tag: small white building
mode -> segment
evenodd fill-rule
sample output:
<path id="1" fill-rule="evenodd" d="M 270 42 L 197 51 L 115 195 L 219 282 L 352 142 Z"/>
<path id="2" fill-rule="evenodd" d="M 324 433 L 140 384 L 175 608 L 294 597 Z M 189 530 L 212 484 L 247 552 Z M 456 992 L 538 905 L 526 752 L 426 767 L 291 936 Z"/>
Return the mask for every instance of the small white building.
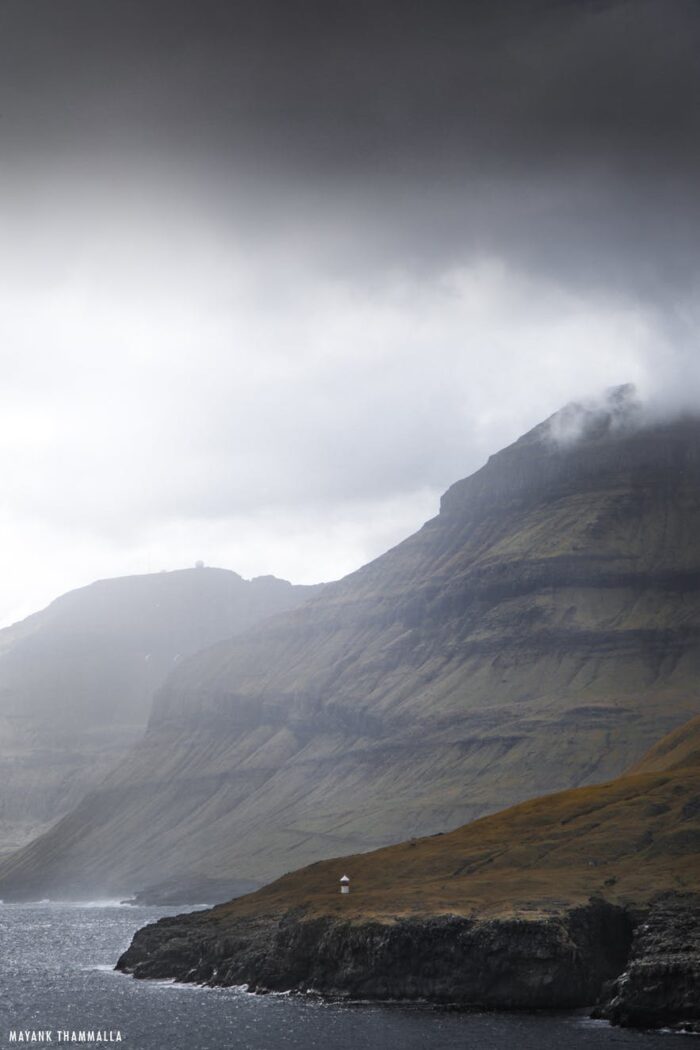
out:
<path id="1" fill-rule="evenodd" d="M 347 875 L 343 875 L 340 879 L 341 891 L 340 889 L 341 894 L 348 894 L 350 891 L 350 880 Z"/>

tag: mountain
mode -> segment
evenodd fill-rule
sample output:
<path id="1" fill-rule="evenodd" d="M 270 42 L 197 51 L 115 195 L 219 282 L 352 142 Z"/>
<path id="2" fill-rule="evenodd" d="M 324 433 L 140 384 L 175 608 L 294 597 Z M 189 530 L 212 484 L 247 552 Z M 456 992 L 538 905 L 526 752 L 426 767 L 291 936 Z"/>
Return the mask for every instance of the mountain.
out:
<path id="1" fill-rule="evenodd" d="M 0 632 L 0 851 L 8 853 L 71 809 L 141 737 L 148 719 L 153 694 L 179 660 L 201 648 L 251 626 L 267 615 L 295 607 L 315 591 L 266 576 L 248 582 L 229 570 L 202 567 L 174 572 L 103 580 L 60 597 L 42 611 Z"/>
<path id="2" fill-rule="evenodd" d="M 662 892 L 700 893 L 700 716 L 682 728 L 694 745 L 680 758 L 672 752 L 674 733 L 665 738 L 662 745 L 668 761 L 661 763 L 655 749 L 627 774 L 606 782 L 532 799 L 447 832 L 411 840 L 375 851 L 321 861 L 284 876 L 252 894 L 216 908 L 217 916 L 231 918 L 301 912 L 309 919 L 324 916 L 393 921 L 399 916 L 473 915 L 498 917 L 555 914 L 599 896 L 624 907 L 642 907 Z M 351 892 L 347 900 L 339 894 L 339 877 L 345 873 L 350 878 Z"/>
<path id="3" fill-rule="evenodd" d="M 261 883 L 316 859 L 361 851 L 450 828 L 530 797 L 618 776 L 659 738 L 697 713 L 700 648 L 700 422 L 696 418 L 646 425 L 626 391 L 618 391 L 599 409 L 571 405 L 496 455 L 478 472 L 447 490 L 437 517 L 385 555 L 323 591 L 302 607 L 182 662 L 156 697 L 147 734 L 121 765 L 64 820 L 0 868 L 0 896 L 122 894 L 170 877 L 236 877 Z"/>
<path id="4" fill-rule="evenodd" d="M 632 773 L 601 785 L 575 789 L 523 803 L 452 831 L 363 854 L 319 862 L 284 877 L 257 892 L 208 911 L 167 919 L 139 931 L 117 967 L 138 977 L 167 977 L 216 985 L 245 984 L 257 989 L 308 990 L 366 998 L 423 998 L 493 1007 L 570 1007 L 593 1003 L 607 980 L 618 978 L 599 1014 L 627 1024 L 654 1026 L 700 1022 L 700 948 L 696 937 L 700 926 L 700 717 L 653 749 Z M 350 878 L 350 895 L 339 894 L 340 874 Z"/>

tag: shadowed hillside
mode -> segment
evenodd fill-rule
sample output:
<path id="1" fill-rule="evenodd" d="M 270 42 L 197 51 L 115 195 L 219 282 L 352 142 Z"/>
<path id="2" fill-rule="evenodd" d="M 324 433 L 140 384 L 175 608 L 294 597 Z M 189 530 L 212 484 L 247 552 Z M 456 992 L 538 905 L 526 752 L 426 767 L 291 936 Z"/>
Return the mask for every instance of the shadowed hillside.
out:
<path id="1" fill-rule="evenodd" d="M 667 735 L 664 739 L 650 749 L 628 772 L 632 773 L 653 773 L 658 771 L 700 767 L 700 715 Z"/>
<path id="2" fill-rule="evenodd" d="M 253 894 L 219 907 L 207 915 L 220 921 L 254 915 L 258 916 L 302 909 L 307 919 L 324 915 L 391 921 L 398 916 L 450 914 L 486 916 L 558 912 L 599 895 L 616 904 L 643 906 L 660 892 L 700 893 L 700 717 L 663 739 L 631 773 L 606 783 L 533 799 L 446 833 L 401 843 L 378 851 L 319 862 L 285 876 Z M 352 879 L 349 897 L 339 895 L 339 877 L 345 873 Z M 676 747 L 680 735 L 685 741 L 684 755 Z"/>
<path id="3" fill-rule="evenodd" d="M 0 632 L 0 853 L 18 845 L 65 813 L 108 772 L 142 734 L 149 716 L 153 693 L 178 662 L 195 651 L 251 626 L 265 616 L 293 607 L 304 601 L 314 588 L 297 587 L 268 576 L 247 582 L 234 572 L 210 567 L 104 580 L 58 598 L 48 608 Z"/>
<path id="4" fill-rule="evenodd" d="M 442 499 L 440 514 L 409 539 L 296 610 L 183 662 L 157 696 L 147 736 L 105 783 L 57 826 L 0 869 L 0 894 L 123 893 L 172 875 L 232 876 L 266 881 L 312 860 L 357 851 L 450 828 L 513 803 L 562 788 L 607 781 L 637 760 L 658 738 L 696 713 L 700 650 L 700 423 L 693 418 L 644 428 L 624 389 L 597 411 L 571 406 L 496 455 L 479 472 L 453 486 Z"/>

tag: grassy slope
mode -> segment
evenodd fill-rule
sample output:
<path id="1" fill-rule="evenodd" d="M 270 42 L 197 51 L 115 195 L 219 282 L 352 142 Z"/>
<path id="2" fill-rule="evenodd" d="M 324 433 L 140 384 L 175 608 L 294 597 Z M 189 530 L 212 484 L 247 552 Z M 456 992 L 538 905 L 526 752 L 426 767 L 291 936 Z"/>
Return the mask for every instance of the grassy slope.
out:
<path id="1" fill-rule="evenodd" d="M 257 892 L 216 909 L 210 917 L 220 922 L 248 915 L 275 914 L 303 907 L 307 917 L 322 915 L 391 920 L 395 916 L 449 913 L 464 915 L 535 915 L 556 911 L 599 894 L 616 903 L 642 905 L 660 890 L 700 891 L 700 718 L 696 718 L 658 744 L 637 767 L 639 771 L 602 785 L 571 790 L 529 801 L 440 835 L 410 841 L 373 852 L 320 862 L 285 876 Z M 343 873 L 351 877 L 351 894 L 345 898 L 339 894 L 338 880 Z"/>

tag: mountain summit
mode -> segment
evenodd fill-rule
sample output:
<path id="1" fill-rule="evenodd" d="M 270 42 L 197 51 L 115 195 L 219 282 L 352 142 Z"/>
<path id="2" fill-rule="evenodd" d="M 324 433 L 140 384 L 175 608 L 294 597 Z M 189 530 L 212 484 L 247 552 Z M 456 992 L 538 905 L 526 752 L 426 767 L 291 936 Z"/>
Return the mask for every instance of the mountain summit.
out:
<path id="1" fill-rule="evenodd" d="M 481 470 L 447 490 L 437 516 L 410 538 L 297 609 L 183 661 L 157 695 L 146 738 L 108 779 L 57 826 L 0 867 L 0 896 L 123 893 L 171 876 L 239 877 L 262 882 L 303 863 L 445 830 L 524 799 L 551 791 L 608 780 L 632 764 L 660 737 L 696 713 L 700 644 L 700 423 L 696 418 L 643 426 L 630 392 L 615 391 L 603 406 L 566 409 L 491 458 Z"/>
<path id="2" fill-rule="evenodd" d="M 154 692 L 180 660 L 199 649 L 249 627 L 267 615 L 290 609 L 306 600 L 317 588 L 296 586 L 270 576 L 247 581 L 230 569 L 198 568 L 101 580 L 59 597 L 45 609 L 0 632 L 0 854 L 22 844 L 72 809 L 89 789 L 93 788 L 144 733 Z"/>

